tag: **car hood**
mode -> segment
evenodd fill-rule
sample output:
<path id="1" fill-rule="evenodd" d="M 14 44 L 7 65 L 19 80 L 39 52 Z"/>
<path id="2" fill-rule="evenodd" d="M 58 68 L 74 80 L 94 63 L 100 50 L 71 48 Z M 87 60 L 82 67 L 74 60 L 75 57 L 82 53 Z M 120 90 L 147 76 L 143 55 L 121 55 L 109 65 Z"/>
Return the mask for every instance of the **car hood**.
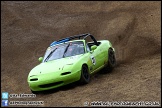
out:
<path id="1" fill-rule="evenodd" d="M 79 60 L 79 59 L 83 54 L 80 55 L 79 55 L 63 58 L 59 59 L 46 62 L 42 63 L 41 63 L 35 67 L 30 71 L 29 76 L 31 76 L 43 74 L 54 72 L 61 72 L 65 70 L 66 69 L 67 72 L 67 68 L 66 67 L 72 66 L 73 64 Z"/>

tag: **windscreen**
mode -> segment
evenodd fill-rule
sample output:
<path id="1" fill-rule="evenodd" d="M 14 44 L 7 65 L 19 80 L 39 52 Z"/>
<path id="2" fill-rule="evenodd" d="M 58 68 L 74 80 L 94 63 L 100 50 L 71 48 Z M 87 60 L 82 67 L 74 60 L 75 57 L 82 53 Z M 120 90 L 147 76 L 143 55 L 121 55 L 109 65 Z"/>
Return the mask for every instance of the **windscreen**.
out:
<path id="1" fill-rule="evenodd" d="M 62 44 L 56 45 L 52 47 L 48 47 L 44 56 L 44 58 L 43 62 L 47 62 L 49 61 L 58 59 L 68 57 L 77 55 L 82 54 L 84 54 L 85 53 L 84 48 L 84 46 L 83 41 L 77 41 L 73 42 L 70 42 Z"/>

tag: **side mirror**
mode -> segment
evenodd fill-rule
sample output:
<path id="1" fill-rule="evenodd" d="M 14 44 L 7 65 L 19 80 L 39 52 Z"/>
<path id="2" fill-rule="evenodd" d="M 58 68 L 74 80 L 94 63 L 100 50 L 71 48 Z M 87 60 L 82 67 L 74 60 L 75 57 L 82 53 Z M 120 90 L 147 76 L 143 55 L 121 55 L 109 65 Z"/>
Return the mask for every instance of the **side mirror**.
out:
<path id="1" fill-rule="evenodd" d="M 97 47 L 98 46 L 95 45 L 91 46 L 91 50 L 94 51 Z"/>
<path id="2" fill-rule="evenodd" d="M 38 61 L 39 60 L 41 63 L 43 61 L 43 57 L 39 57 Z"/>

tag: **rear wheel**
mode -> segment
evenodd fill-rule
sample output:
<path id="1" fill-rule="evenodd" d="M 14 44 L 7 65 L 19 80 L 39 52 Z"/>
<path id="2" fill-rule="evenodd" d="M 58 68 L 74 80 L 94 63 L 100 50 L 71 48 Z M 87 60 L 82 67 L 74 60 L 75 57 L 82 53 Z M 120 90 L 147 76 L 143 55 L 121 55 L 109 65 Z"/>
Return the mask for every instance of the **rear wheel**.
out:
<path id="1" fill-rule="evenodd" d="M 88 71 L 88 67 L 85 65 L 83 65 L 81 71 L 80 83 L 82 84 L 86 84 L 90 82 L 90 75 Z"/>
<path id="2" fill-rule="evenodd" d="M 109 49 L 108 52 L 108 68 L 110 71 L 114 68 L 116 64 L 116 60 L 114 51 L 111 49 Z"/>

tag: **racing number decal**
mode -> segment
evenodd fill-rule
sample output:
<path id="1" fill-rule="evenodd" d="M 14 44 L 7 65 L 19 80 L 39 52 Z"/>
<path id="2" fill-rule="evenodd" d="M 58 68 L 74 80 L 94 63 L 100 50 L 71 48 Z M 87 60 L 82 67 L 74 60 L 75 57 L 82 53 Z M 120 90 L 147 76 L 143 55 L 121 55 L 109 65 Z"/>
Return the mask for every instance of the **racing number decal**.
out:
<path id="1" fill-rule="evenodd" d="M 93 55 L 90 57 L 93 64 L 95 65 L 96 63 L 95 57 Z"/>

